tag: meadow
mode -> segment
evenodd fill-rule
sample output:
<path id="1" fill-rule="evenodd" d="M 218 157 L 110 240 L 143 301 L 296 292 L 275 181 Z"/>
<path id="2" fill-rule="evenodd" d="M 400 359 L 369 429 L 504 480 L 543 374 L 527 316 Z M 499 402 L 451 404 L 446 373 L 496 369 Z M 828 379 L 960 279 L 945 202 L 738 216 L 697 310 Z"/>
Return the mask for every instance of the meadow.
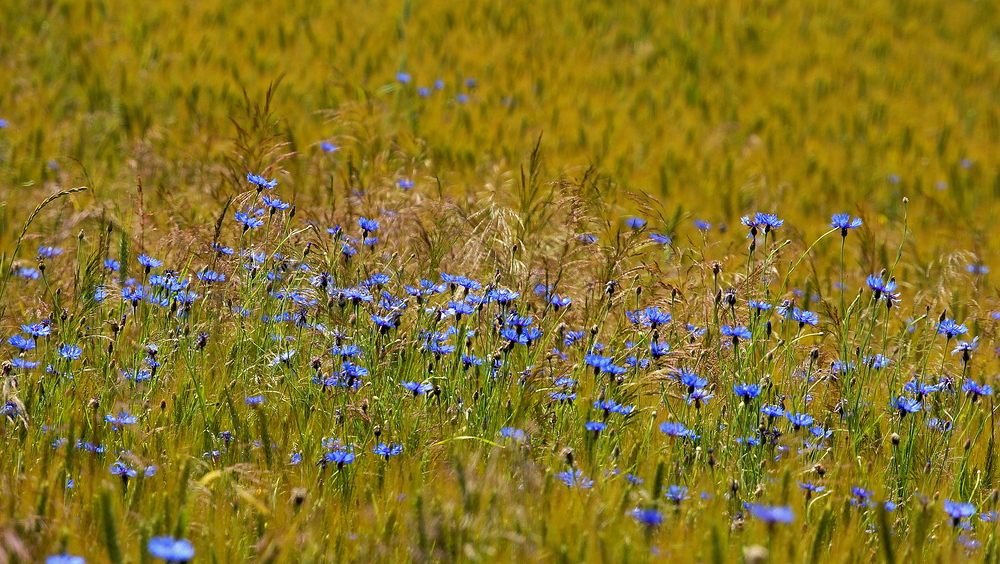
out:
<path id="1" fill-rule="evenodd" d="M 998 562 L 1000 499 L 995 433 L 1000 301 L 990 268 L 1000 246 L 992 222 L 1000 210 L 1000 13 L 993 2 L 718 1 L 664 2 L 228 1 L 13 0 L 0 6 L 0 266 L 0 500 L 0 562 L 624 562 Z"/>

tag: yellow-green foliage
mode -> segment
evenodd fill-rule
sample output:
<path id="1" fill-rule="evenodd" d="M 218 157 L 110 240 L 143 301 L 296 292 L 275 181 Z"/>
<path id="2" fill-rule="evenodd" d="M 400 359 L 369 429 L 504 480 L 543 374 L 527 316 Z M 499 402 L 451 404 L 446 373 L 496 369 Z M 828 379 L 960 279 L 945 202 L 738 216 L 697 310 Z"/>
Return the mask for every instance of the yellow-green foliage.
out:
<path id="1" fill-rule="evenodd" d="M 82 177 L 78 159 L 98 187 L 95 198 L 111 198 L 132 187 L 138 172 L 172 192 L 211 193 L 219 181 L 212 166 L 230 149 L 231 123 L 245 86 L 255 100 L 282 75 L 275 104 L 293 151 L 316 152 L 315 143 L 351 133 L 324 113 L 358 101 L 387 110 L 385 129 L 422 142 L 402 148 L 420 159 L 419 173 L 442 176 L 450 186 L 480 188 L 490 167 L 514 168 L 540 134 L 550 167 L 569 168 L 594 165 L 621 188 L 647 192 L 712 218 L 730 220 L 746 209 L 794 201 L 794 213 L 821 214 L 831 207 L 860 206 L 894 220 L 904 186 L 918 218 L 933 228 L 942 215 L 983 228 L 995 208 L 1000 182 L 991 156 L 1000 138 L 997 8 L 993 2 L 819 2 L 756 1 L 614 2 L 266 2 L 132 2 L 105 0 L 35 2 L 18 0 L 0 6 L 0 58 L 6 85 L 0 93 L 0 114 L 12 124 L 3 134 L 3 172 L 12 186 L 54 178 L 45 163 L 53 159 L 72 177 Z M 413 89 L 444 79 L 445 91 L 422 101 Z M 454 103 L 466 77 L 479 80 L 466 105 Z M 412 74 L 413 83 L 400 88 L 393 77 L 399 70 Z M 899 187 L 885 181 L 892 172 L 902 177 Z M 959 168 L 962 157 L 976 163 L 969 171 Z"/>

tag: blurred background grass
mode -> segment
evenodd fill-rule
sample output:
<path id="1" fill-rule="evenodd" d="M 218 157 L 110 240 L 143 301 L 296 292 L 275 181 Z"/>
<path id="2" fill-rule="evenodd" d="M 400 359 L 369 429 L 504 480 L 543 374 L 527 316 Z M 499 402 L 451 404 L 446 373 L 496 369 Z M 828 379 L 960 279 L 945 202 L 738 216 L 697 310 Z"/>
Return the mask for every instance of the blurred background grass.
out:
<path id="1" fill-rule="evenodd" d="M 276 129 L 299 155 L 282 164 L 301 204 L 325 202 L 326 166 L 375 167 L 381 150 L 391 155 L 380 172 L 423 179 L 453 194 L 473 196 L 507 182 L 541 134 L 546 180 L 596 167 L 621 204 L 626 191 L 644 192 L 660 199 L 673 217 L 700 217 L 717 224 L 760 209 L 816 221 L 838 211 L 863 212 L 870 225 L 900 219 L 902 196 L 909 196 L 919 230 L 938 254 L 959 244 L 985 258 L 997 244 L 987 233 L 1000 201 L 1000 175 L 995 154 L 1000 135 L 1000 20 L 995 3 L 978 1 L 787 2 L 783 1 L 597 2 L 565 1 L 509 2 L 375 1 L 371 2 L 157 1 L 141 3 L 107 0 L 43 1 L 14 0 L 0 4 L 0 65 L 7 84 L 0 91 L 0 148 L 5 240 L 12 206 L 21 214 L 59 185 L 89 184 L 94 189 L 76 200 L 76 210 L 120 206 L 142 176 L 149 208 L 180 210 L 180 220 L 210 218 L 237 188 L 224 180 L 236 130 L 245 96 L 257 102 L 279 77 L 272 108 L 282 119 Z M 324 161 L 320 141 L 331 141 L 343 149 Z M 400 71 L 413 77 L 406 85 L 396 81 Z M 432 89 L 429 97 L 418 96 L 418 87 Z"/>

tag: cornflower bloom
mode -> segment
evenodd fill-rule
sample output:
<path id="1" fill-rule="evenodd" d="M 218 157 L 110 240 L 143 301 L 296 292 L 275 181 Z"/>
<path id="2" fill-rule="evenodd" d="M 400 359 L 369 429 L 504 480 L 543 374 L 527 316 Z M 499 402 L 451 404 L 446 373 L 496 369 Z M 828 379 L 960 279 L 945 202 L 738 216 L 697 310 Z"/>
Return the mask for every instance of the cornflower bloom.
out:
<path id="1" fill-rule="evenodd" d="M 770 526 L 776 523 L 786 524 L 791 523 L 796 519 L 793 510 L 788 506 L 767 506 L 759 504 L 750 504 L 749 509 L 750 513 L 756 518 L 766 523 Z"/>
<path id="2" fill-rule="evenodd" d="M 390 444 L 380 443 L 373 448 L 373 452 L 375 455 L 382 456 L 387 460 L 392 456 L 398 455 L 403 452 L 403 446 L 399 444 L 388 443 Z"/>
<path id="3" fill-rule="evenodd" d="M 594 481 L 587 478 L 581 470 L 570 470 L 556 473 L 556 477 L 566 485 L 570 487 L 577 487 L 581 489 L 588 489 L 592 487 L 594 483 Z"/>
<path id="4" fill-rule="evenodd" d="M 648 527 L 655 527 L 661 525 L 663 522 L 663 514 L 654 508 L 650 508 L 644 509 L 636 508 L 629 514 L 640 523 Z"/>
<path id="5" fill-rule="evenodd" d="M 760 386 L 756 384 L 735 384 L 733 389 L 736 396 L 741 398 L 744 403 L 748 403 L 759 396 L 761 392 Z"/>
<path id="6" fill-rule="evenodd" d="M 967 379 L 963 385 L 963 391 L 967 393 L 975 400 L 982 396 L 989 396 L 993 394 L 993 390 L 991 386 L 985 383 L 981 385 L 974 381 Z"/>
<path id="7" fill-rule="evenodd" d="M 725 336 L 730 337 L 734 346 L 738 346 L 740 338 L 747 340 L 751 339 L 752 335 L 748 328 L 741 326 L 732 327 L 725 325 L 720 328 L 720 333 Z"/>
<path id="8" fill-rule="evenodd" d="M 684 500 L 688 499 L 688 488 L 683 486 L 670 485 L 664 495 L 676 504 L 680 504 Z"/>
<path id="9" fill-rule="evenodd" d="M 922 409 L 922 404 L 917 400 L 903 396 L 899 396 L 890 402 L 890 407 L 894 408 L 899 411 L 900 417 L 905 417 L 906 414 L 911 413 L 916 413 Z"/>
<path id="10" fill-rule="evenodd" d="M 959 335 L 963 335 L 969 331 L 965 325 L 956 323 L 954 319 L 946 319 L 940 322 L 937 330 L 938 334 L 945 334 L 947 341 Z"/>
<path id="11" fill-rule="evenodd" d="M 137 423 L 137 417 L 131 415 L 126 411 L 122 411 L 115 415 L 105 415 L 105 421 L 112 424 L 112 431 L 119 431 L 124 425 Z"/>
<path id="12" fill-rule="evenodd" d="M 860 218 L 851 218 L 850 214 L 844 213 L 841 213 L 831 216 L 831 227 L 840 229 L 841 235 L 845 239 L 849 231 L 847 230 L 859 228 L 863 223 Z"/>
<path id="13" fill-rule="evenodd" d="M 958 527 L 962 519 L 968 518 L 974 516 L 977 512 L 975 506 L 970 503 L 961 502 L 957 502 L 950 500 L 945 500 L 943 503 L 943 509 L 952 519 L 954 527 Z"/>
<path id="14" fill-rule="evenodd" d="M 177 539 L 171 536 L 160 536 L 150 539 L 147 545 L 147 550 L 153 557 L 162 559 L 168 562 L 185 562 L 191 560 L 195 554 L 194 546 L 187 540 L 183 539 Z"/>
<path id="15" fill-rule="evenodd" d="M 629 217 L 626 221 L 627 226 L 632 229 L 636 230 L 640 229 L 645 226 L 646 220 L 636 217 Z"/>
<path id="16" fill-rule="evenodd" d="M 413 396 L 415 397 L 433 390 L 433 385 L 428 383 L 415 382 L 411 381 L 401 381 L 401 386 L 412 392 Z"/>
<path id="17" fill-rule="evenodd" d="M 259 190 L 265 188 L 274 188 L 278 183 L 276 179 L 268 180 L 262 176 L 256 174 L 248 173 L 247 180 L 252 184 L 257 186 Z"/>

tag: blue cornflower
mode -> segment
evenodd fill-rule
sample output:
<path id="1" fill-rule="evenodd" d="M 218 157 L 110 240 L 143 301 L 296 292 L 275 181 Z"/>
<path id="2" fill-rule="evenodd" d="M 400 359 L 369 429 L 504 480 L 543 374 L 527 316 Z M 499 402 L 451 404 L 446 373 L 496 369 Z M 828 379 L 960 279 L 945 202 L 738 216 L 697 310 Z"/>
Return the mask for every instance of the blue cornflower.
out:
<path id="1" fill-rule="evenodd" d="M 106 258 L 103 262 L 105 269 L 116 272 L 120 270 L 120 265 L 119 261 L 111 258 Z"/>
<path id="2" fill-rule="evenodd" d="M 877 354 L 873 356 L 867 356 L 863 359 L 863 363 L 871 366 L 875 369 L 880 369 L 885 367 L 891 364 L 891 359 L 886 357 L 881 354 Z"/>
<path id="3" fill-rule="evenodd" d="M 653 527 L 661 525 L 663 522 L 663 514 L 654 508 L 650 508 L 644 509 L 636 508 L 629 514 L 633 517 L 640 523 L 648 527 Z"/>
<path id="4" fill-rule="evenodd" d="M 265 399 L 263 395 L 257 395 L 253 396 L 245 397 L 245 404 L 249 406 L 253 406 L 260 405 L 265 403 Z"/>
<path id="5" fill-rule="evenodd" d="M 766 234 L 767 233 L 783 224 L 785 220 L 778 219 L 777 215 L 758 212 L 755 216 L 755 220 L 759 227 L 763 227 Z"/>
<path id="6" fill-rule="evenodd" d="M 572 299 L 567 297 L 561 297 L 557 295 L 553 295 L 549 297 L 549 302 L 553 305 L 554 309 L 558 311 L 560 308 L 569 306 L 572 302 Z"/>
<path id="7" fill-rule="evenodd" d="M 278 183 L 276 179 L 268 180 L 262 176 L 254 174 L 248 173 L 247 179 L 250 183 L 255 185 L 261 188 L 274 188 Z"/>
<path id="8" fill-rule="evenodd" d="M 922 409 L 922 404 L 917 400 L 903 396 L 899 396 L 890 402 L 890 407 L 897 409 L 901 417 L 903 417 L 908 413 L 916 413 Z"/>
<path id="9" fill-rule="evenodd" d="M 677 422 L 662 422 L 658 428 L 666 435 L 676 437 L 688 437 L 692 432 L 681 423 Z"/>
<path id="10" fill-rule="evenodd" d="M 595 243 L 598 239 L 596 235 L 590 234 L 582 234 L 577 236 L 578 240 L 585 244 L 590 244 Z"/>
<path id="11" fill-rule="evenodd" d="M 750 504 L 748 509 L 754 517 L 770 525 L 777 523 L 781 523 L 785 524 L 792 523 L 795 519 L 795 515 L 792 509 L 788 506 L 768 506 L 757 504 Z"/>
<path id="12" fill-rule="evenodd" d="M 650 355 L 654 358 L 659 358 L 669 353 L 670 349 L 670 345 L 667 343 L 662 343 L 654 341 L 650 343 Z"/>
<path id="13" fill-rule="evenodd" d="M 519 293 L 506 288 L 497 288 L 490 290 L 486 295 L 498 303 L 505 304 L 511 302 L 517 299 L 520 295 Z"/>
<path id="14" fill-rule="evenodd" d="M 689 372 L 685 370 L 681 370 L 674 375 L 682 385 L 688 388 L 689 391 L 693 391 L 696 389 L 705 387 L 708 383 L 707 379 L 703 378 L 692 372 Z"/>
<path id="15" fill-rule="evenodd" d="M 195 554 L 194 546 L 187 540 L 183 539 L 177 539 L 171 536 L 160 536 L 150 539 L 147 545 L 147 550 L 153 557 L 162 559 L 168 562 L 185 562 L 191 560 Z"/>
<path id="16" fill-rule="evenodd" d="M 756 384 L 735 384 L 733 389 L 736 396 L 741 398 L 746 403 L 758 397 L 761 392 L 760 386 Z"/>
<path id="17" fill-rule="evenodd" d="M 226 280 L 225 274 L 220 273 L 207 269 L 197 274 L 197 277 L 204 282 L 208 283 L 217 282 L 221 282 Z"/>
<path id="18" fill-rule="evenodd" d="M 26 333 L 34 337 L 43 337 L 51 335 L 51 325 L 48 320 L 43 320 L 43 322 L 26 325 L 21 325 L 21 329 Z"/>
<path id="19" fill-rule="evenodd" d="M 885 299 L 889 304 L 898 299 L 900 295 L 896 290 L 899 287 L 894 278 L 887 280 L 883 280 L 880 276 L 872 274 L 866 278 L 866 283 L 873 292 L 875 301 L 879 301 L 881 299 Z"/>
<path id="20" fill-rule="evenodd" d="M 953 526 L 957 527 L 962 519 L 968 518 L 974 516 L 977 512 L 976 507 L 970 503 L 961 502 L 957 502 L 950 500 L 944 500 L 943 505 L 944 511 L 953 519 Z"/>
<path id="21" fill-rule="evenodd" d="M 824 491 L 826 487 L 822 486 L 813 484 L 810 482 L 799 482 L 798 484 L 801 489 L 805 490 L 808 498 L 812 493 L 820 493 Z"/>
<path id="22" fill-rule="evenodd" d="M 981 385 L 974 381 L 967 379 L 963 385 L 963 391 L 966 392 L 975 399 L 981 396 L 989 396 L 993 394 L 993 390 L 991 386 L 985 383 Z"/>
<path id="23" fill-rule="evenodd" d="M 524 442 L 527 438 L 527 434 L 522 430 L 517 428 L 511 427 L 504 427 L 499 431 L 502 437 L 510 438 L 516 441 L 520 442 Z"/>
<path id="24" fill-rule="evenodd" d="M 455 100 L 459 103 L 463 104 L 467 103 L 469 99 L 468 95 L 464 94 L 465 93 L 461 93 L 456 95 Z"/>
<path id="25" fill-rule="evenodd" d="M 320 145 L 321 149 L 325 152 L 328 153 L 337 151 L 339 148 L 335 145 L 329 142 L 321 142 Z"/>
<path id="26" fill-rule="evenodd" d="M 157 268 L 163 265 L 162 261 L 149 256 L 145 254 L 140 254 L 137 258 L 138 262 L 148 270 L 152 268 Z"/>
<path id="27" fill-rule="evenodd" d="M 708 404 L 709 400 L 715 396 L 705 388 L 698 388 L 688 393 L 686 400 L 687 404 L 695 403 L 695 409 L 700 409 L 701 403 Z"/>
<path id="28" fill-rule="evenodd" d="M 322 460 L 326 463 L 335 463 L 338 468 L 342 468 L 346 465 L 353 463 L 356 457 L 354 453 L 349 450 L 341 448 L 325 453 Z"/>
<path id="29" fill-rule="evenodd" d="M 770 304 L 754 300 L 748 300 L 748 306 L 752 309 L 760 311 L 768 311 L 774 307 Z"/>
<path id="30" fill-rule="evenodd" d="M 671 238 L 667 235 L 653 232 L 655 233 L 650 233 L 650 239 L 657 243 L 665 245 L 670 245 L 672 242 Z"/>
<path id="31" fill-rule="evenodd" d="M 17 334 L 8 339 L 8 343 L 22 351 L 26 351 L 34 349 L 36 346 L 35 340 L 29 337 Z"/>
<path id="32" fill-rule="evenodd" d="M 401 381 L 401 386 L 412 392 L 414 396 L 426 393 L 434 389 L 433 384 L 410 381 Z"/>
<path id="33" fill-rule="evenodd" d="M 271 197 L 265 194 L 262 199 L 265 206 L 272 208 L 272 211 L 285 210 L 290 208 L 291 204 L 282 201 L 276 197 Z"/>
<path id="34" fill-rule="evenodd" d="M 635 217 L 629 217 L 626 221 L 626 223 L 629 228 L 638 230 L 645 226 L 646 220 L 641 218 Z"/>
<path id="35" fill-rule="evenodd" d="M 688 499 L 688 488 L 683 486 L 674 485 L 670 485 L 665 493 L 665 496 L 676 504 L 680 504 L 681 501 Z"/>
<path id="36" fill-rule="evenodd" d="M 431 89 L 423 86 L 417 88 L 417 92 L 420 97 L 425 98 L 429 97 L 432 93 Z"/>
<path id="37" fill-rule="evenodd" d="M 382 456 L 387 460 L 392 456 L 398 455 L 403 452 L 403 445 L 390 443 L 388 444 L 384 443 L 380 443 L 373 448 L 373 452 L 375 455 Z"/>
<path id="38" fill-rule="evenodd" d="M 863 507 L 868 507 L 869 501 L 873 494 L 872 491 L 858 486 L 854 486 L 850 489 L 853 497 L 849 500 L 852 505 Z"/>
<path id="39" fill-rule="evenodd" d="M 258 209 L 252 211 L 242 212 L 244 211 L 235 212 L 234 216 L 236 220 L 244 225 L 244 230 L 252 229 L 263 226 L 265 221 L 255 216 L 263 215 L 264 209 Z"/>
<path id="40" fill-rule="evenodd" d="M 437 90 L 441 90 L 445 87 L 445 83 L 444 81 L 440 79 L 436 79 L 434 83 L 434 88 Z"/>
<path id="41" fill-rule="evenodd" d="M 413 180 L 406 178 L 401 178 L 397 180 L 397 186 L 404 191 L 412 189 L 415 185 Z"/>
<path id="42" fill-rule="evenodd" d="M 850 214 L 844 213 L 832 215 L 831 222 L 831 227 L 840 229 L 842 237 L 846 237 L 849 229 L 854 229 L 860 227 L 863 223 L 860 218 L 851 218 Z"/>
<path id="43" fill-rule="evenodd" d="M 79 359 L 82 354 L 82 349 L 78 346 L 70 344 L 62 344 L 57 350 L 58 354 L 62 357 L 69 360 L 75 360 Z"/>
<path id="44" fill-rule="evenodd" d="M 920 382 L 917 378 L 905 384 L 903 390 L 906 392 L 914 393 L 921 397 L 933 393 L 941 391 L 942 388 L 940 384 L 929 384 Z"/>
<path id="45" fill-rule="evenodd" d="M 696 219 L 694 223 L 697 229 L 704 232 L 709 230 L 712 228 L 712 224 L 702 220 Z"/>
<path id="46" fill-rule="evenodd" d="M 785 412 L 785 417 L 791 422 L 795 430 L 812 425 L 814 419 L 811 415 L 799 413 L 791 414 Z"/>
<path id="47" fill-rule="evenodd" d="M 984 275 L 990 272 L 989 267 L 981 263 L 971 263 L 967 265 L 967 270 L 970 274 L 979 275 Z"/>
<path id="48" fill-rule="evenodd" d="M 853 372 L 856 368 L 854 361 L 847 361 L 837 360 L 832 363 L 831 368 L 831 372 L 836 375 L 837 374 Z"/>
<path id="49" fill-rule="evenodd" d="M 131 415 L 126 411 L 122 411 L 115 415 L 105 415 L 105 421 L 112 424 L 112 430 L 115 431 L 121 430 L 124 425 L 137 423 L 137 417 Z"/>
<path id="50" fill-rule="evenodd" d="M 386 316 L 379 316 L 374 314 L 370 314 L 370 317 L 373 322 L 384 331 L 398 327 L 399 323 L 398 322 L 399 319 L 397 315 L 393 314 Z"/>
<path id="51" fill-rule="evenodd" d="M 593 407 L 596 409 L 604 411 L 606 416 L 612 413 L 627 415 L 634 411 L 634 406 L 628 406 L 622 405 L 612 399 L 600 400 L 594 402 Z"/>
<path id="52" fill-rule="evenodd" d="M 396 75 L 396 80 L 402 84 L 408 84 L 411 80 L 411 75 L 407 73 L 403 72 L 398 72 Z"/>
<path id="53" fill-rule="evenodd" d="M 811 312 L 806 310 L 802 310 L 795 307 L 790 317 L 799 323 L 800 328 L 806 325 L 816 326 L 819 321 L 818 313 Z"/>
<path id="54" fill-rule="evenodd" d="M 585 430 L 591 431 L 595 433 L 595 435 L 607 428 L 607 424 L 602 422 L 589 421 L 585 423 Z"/>
<path id="55" fill-rule="evenodd" d="M 374 232 L 378 230 L 380 226 L 378 221 L 370 219 L 363 217 L 359 217 L 358 222 L 359 226 L 366 235 L 370 232 Z"/>
<path id="56" fill-rule="evenodd" d="M 953 348 L 952 354 L 963 353 L 963 362 L 968 362 L 971 356 L 971 353 L 979 346 L 978 337 L 976 337 L 971 341 L 959 341 L 954 349 Z"/>
<path id="57" fill-rule="evenodd" d="M 734 345 L 738 345 L 740 338 L 747 340 L 751 339 L 752 335 L 750 330 L 745 327 L 741 326 L 732 327 L 727 325 L 725 325 L 720 328 L 720 333 L 724 336 L 731 337 Z"/>
<path id="58" fill-rule="evenodd" d="M 64 250 L 58 247 L 50 246 L 39 246 L 37 255 L 39 259 L 53 258 L 53 257 L 61 255 Z"/>
<path id="59" fill-rule="evenodd" d="M 581 470 L 571 470 L 555 473 L 556 477 L 566 485 L 570 487 L 577 487 L 581 489 L 588 489 L 592 487 L 594 483 L 594 481 L 587 478 Z"/>
<path id="60" fill-rule="evenodd" d="M 937 330 L 938 334 L 944 334 L 948 340 L 959 335 L 963 335 L 969 331 L 965 325 L 956 323 L 954 319 L 947 319 L 940 322 Z"/>
<path id="61" fill-rule="evenodd" d="M 60 555 L 56 555 L 48 556 L 45 561 L 45 564 L 85 564 L 85 559 L 80 556 L 75 556 L 67 554 Z"/>
<path id="62" fill-rule="evenodd" d="M 761 407 L 761 413 L 769 417 L 770 418 L 783 417 L 787 414 L 781 407 L 777 406 L 770 405 L 766 405 Z"/>
<path id="63" fill-rule="evenodd" d="M 137 475 L 137 471 L 134 469 L 127 466 L 119 461 L 115 461 L 109 468 L 109 472 L 113 475 L 121 477 L 124 481 Z"/>
<path id="64" fill-rule="evenodd" d="M 36 280 L 40 278 L 40 272 L 37 268 L 29 267 L 20 267 L 15 271 L 16 275 L 27 279 Z"/>

